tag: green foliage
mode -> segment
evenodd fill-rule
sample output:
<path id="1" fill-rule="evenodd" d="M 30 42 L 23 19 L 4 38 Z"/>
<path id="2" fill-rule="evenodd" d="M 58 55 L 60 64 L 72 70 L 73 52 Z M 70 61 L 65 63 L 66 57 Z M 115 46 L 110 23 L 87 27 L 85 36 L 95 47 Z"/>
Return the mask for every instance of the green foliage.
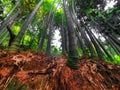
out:
<path id="1" fill-rule="evenodd" d="M 51 51 L 52 55 L 61 55 L 62 53 L 62 52 L 58 47 L 54 46 L 52 46 L 52 50 Z"/>
<path id="2" fill-rule="evenodd" d="M 19 32 L 21 27 L 17 25 L 14 25 L 12 28 L 13 31 L 16 36 Z"/>
<path id="3" fill-rule="evenodd" d="M 25 45 L 29 44 L 30 40 L 31 39 L 29 35 L 25 35 L 23 42 Z"/>
<path id="4" fill-rule="evenodd" d="M 42 51 L 45 52 L 46 51 L 47 43 L 47 39 L 45 39 Z"/>
<path id="5" fill-rule="evenodd" d="M 1 45 L 1 46 L 6 47 L 8 46 L 8 41 L 9 43 L 10 36 L 8 35 L 5 39 Z"/>
<path id="6" fill-rule="evenodd" d="M 79 56 L 82 56 L 83 54 L 82 49 L 80 48 L 78 48 L 78 52 Z"/>
<path id="7" fill-rule="evenodd" d="M 38 18 L 43 20 L 44 19 L 46 18 L 49 12 L 52 5 L 52 1 L 54 0 L 44 0 L 43 4 L 41 6 L 37 12 L 36 17 L 37 15 L 37 20 Z"/>
<path id="8" fill-rule="evenodd" d="M 28 44 L 31 44 L 27 47 L 31 50 L 34 51 L 38 50 L 38 38 L 36 38 Z"/>
<path id="9" fill-rule="evenodd" d="M 5 90 L 27 90 L 27 86 L 20 83 L 15 79 L 11 80 L 11 81 Z"/>
<path id="10" fill-rule="evenodd" d="M 114 55 L 114 62 L 115 64 L 119 64 L 120 66 L 120 56 L 118 55 Z"/>
<path id="11" fill-rule="evenodd" d="M 120 65 L 120 55 L 117 55 L 117 54 L 113 56 L 113 60 L 112 61 L 109 57 L 105 56 L 104 56 L 106 61 L 112 64 L 115 64 Z"/>
<path id="12" fill-rule="evenodd" d="M 62 21 L 62 17 L 63 13 L 62 15 L 63 12 L 61 8 L 59 9 L 58 10 L 55 15 L 55 18 L 54 19 L 57 25 L 61 25 Z"/>
<path id="13" fill-rule="evenodd" d="M 4 50 L 7 46 L 2 46 L 4 45 L 0 44 L 0 50 Z"/>
<path id="14" fill-rule="evenodd" d="M 12 10 L 12 5 L 10 4 L 11 5 L 7 5 L 5 8 L 6 12 L 10 12 L 11 8 Z"/>

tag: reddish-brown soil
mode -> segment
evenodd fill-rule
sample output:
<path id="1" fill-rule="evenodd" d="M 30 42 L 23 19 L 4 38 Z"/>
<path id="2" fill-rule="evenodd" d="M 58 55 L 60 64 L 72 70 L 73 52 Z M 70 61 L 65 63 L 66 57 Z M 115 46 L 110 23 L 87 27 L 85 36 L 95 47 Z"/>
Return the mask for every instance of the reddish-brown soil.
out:
<path id="1" fill-rule="evenodd" d="M 120 90 L 120 66 L 116 65 L 113 65 L 108 63 L 103 60 L 100 60 L 96 61 L 91 59 L 87 57 L 81 57 L 79 61 L 79 69 L 77 70 L 73 70 L 66 66 L 66 57 L 63 56 L 59 57 L 52 56 L 48 56 L 44 54 L 37 54 L 33 52 L 22 52 L 22 53 L 7 55 L 8 56 L 2 55 L 1 54 L 0 61 L 0 90 Z"/>

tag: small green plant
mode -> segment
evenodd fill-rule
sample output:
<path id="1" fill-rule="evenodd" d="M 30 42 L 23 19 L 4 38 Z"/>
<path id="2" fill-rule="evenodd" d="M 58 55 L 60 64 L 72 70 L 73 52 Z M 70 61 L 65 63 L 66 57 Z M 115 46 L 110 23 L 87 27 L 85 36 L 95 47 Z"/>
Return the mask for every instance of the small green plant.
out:
<path id="1" fill-rule="evenodd" d="M 110 63 L 120 65 L 120 56 L 119 55 L 115 55 L 114 54 L 113 59 L 112 61 L 109 57 L 105 56 L 106 61 Z"/>
<path id="2" fill-rule="evenodd" d="M 115 64 L 119 64 L 120 66 L 120 56 L 118 55 L 114 55 L 115 63 Z"/>
<path id="3" fill-rule="evenodd" d="M 6 89 L 4 90 L 27 90 L 27 86 L 20 83 L 15 79 L 13 79 L 8 85 Z"/>

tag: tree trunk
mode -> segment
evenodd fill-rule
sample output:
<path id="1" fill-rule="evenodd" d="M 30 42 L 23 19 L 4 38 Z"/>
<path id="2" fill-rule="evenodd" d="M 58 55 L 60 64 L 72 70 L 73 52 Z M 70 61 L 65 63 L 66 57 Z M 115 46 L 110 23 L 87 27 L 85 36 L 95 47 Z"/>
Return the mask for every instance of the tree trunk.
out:
<path id="1" fill-rule="evenodd" d="M 12 31 L 8 25 L 7 27 L 8 31 L 10 35 L 10 38 L 8 46 L 11 46 L 12 42 L 14 41 L 15 37 L 14 33 Z"/>
<path id="2" fill-rule="evenodd" d="M 78 67 L 78 55 L 77 46 L 77 42 L 75 40 L 76 37 L 75 36 L 74 28 L 73 25 L 69 10 L 67 2 L 67 0 L 63 0 L 64 11 L 65 11 L 67 23 L 68 29 L 69 45 L 69 52 L 68 56 L 69 54 L 68 58 L 69 57 L 67 61 L 67 66 L 68 66 L 73 69 L 77 69 Z"/>
<path id="3" fill-rule="evenodd" d="M 21 11 L 22 10 L 18 10 L 15 14 L 16 15 L 11 16 L 11 17 L 6 19 L 2 24 L 0 28 L 0 33 L 5 29 L 10 22 L 15 20 L 15 19 L 19 14 Z"/>
<path id="4" fill-rule="evenodd" d="M 50 11 L 45 22 L 44 27 L 43 33 L 39 41 L 38 53 L 40 53 L 42 50 L 45 39 L 47 32 L 48 24 L 50 23 L 50 19 L 52 12 L 54 4 L 56 0 L 54 0 L 50 9 Z"/>
<path id="5" fill-rule="evenodd" d="M 78 43 L 79 43 L 81 50 L 82 48 L 83 55 L 87 56 L 85 55 L 87 55 L 86 49 L 86 46 L 83 41 L 81 35 L 80 35 L 78 31 L 77 33 L 77 29 L 75 32 L 78 39 Z"/>
<path id="6" fill-rule="evenodd" d="M 90 52 L 91 55 L 89 56 L 94 57 L 96 56 L 96 54 L 93 47 L 91 42 L 86 34 L 87 34 L 85 29 L 82 27 L 81 28 L 82 24 L 81 26 L 79 22 L 78 21 L 78 17 L 77 19 L 76 14 L 74 8 L 74 1 L 72 1 L 72 13 L 71 11 L 72 15 L 73 13 L 72 18 L 74 22 L 78 28 L 78 29 L 81 34 L 81 38 L 83 38 L 84 42 L 84 43 L 87 47 L 89 49 L 85 51 L 88 53 L 90 53 L 87 51 L 91 51 Z M 80 14 L 79 16 L 81 16 Z M 86 48 L 85 47 L 85 49 L 86 49 Z M 88 54 L 88 55 L 89 55 L 90 54 Z"/>
<path id="7" fill-rule="evenodd" d="M 51 43 L 53 30 L 53 23 L 52 21 L 50 27 L 49 32 L 47 45 L 46 53 L 49 55 L 51 54 Z"/>
<path id="8" fill-rule="evenodd" d="M 62 24 L 60 32 L 61 32 L 62 40 L 62 53 L 64 56 L 66 52 L 65 49 L 65 39 L 64 26 L 64 13 L 62 16 Z"/>
<path id="9" fill-rule="evenodd" d="M 64 33 L 65 41 L 65 51 L 68 52 L 69 50 L 69 43 L 68 32 L 68 28 L 66 28 L 68 27 L 64 28 L 64 31 L 65 35 Z"/>
<path id="10" fill-rule="evenodd" d="M 28 26 L 34 17 L 35 14 L 40 6 L 43 2 L 45 0 L 40 0 L 39 2 L 34 9 L 27 19 L 25 21 L 17 37 L 16 37 L 9 50 L 9 53 L 16 53 L 18 51 L 20 43 L 26 33 L 27 29 Z"/>

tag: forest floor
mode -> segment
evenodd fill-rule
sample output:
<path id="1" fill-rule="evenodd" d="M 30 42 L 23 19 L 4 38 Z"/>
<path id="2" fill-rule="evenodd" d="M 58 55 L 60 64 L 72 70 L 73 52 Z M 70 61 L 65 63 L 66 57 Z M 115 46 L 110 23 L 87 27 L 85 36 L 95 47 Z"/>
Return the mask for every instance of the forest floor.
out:
<path id="1" fill-rule="evenodd" d="M 120 66 L 111 64 L 106 62 L 103 60 L 92 60 L 91 58 L 87 57 L 84 56 L 79 59 L 79 69 L 77 70 L 73 70 L 66 66 L 66 62 L 67 58 L 64 56 L 57 57 L 53 56 L 46 56 L 48 55 L 42 53 L 40 54 L 36 54 L 38 53 L 28 51 L 26 52 L 20 52 L 22 53 L 8 55 L 6 56 L 3 51 L 0 51 L 0 90 L 120 90 Z"/>

